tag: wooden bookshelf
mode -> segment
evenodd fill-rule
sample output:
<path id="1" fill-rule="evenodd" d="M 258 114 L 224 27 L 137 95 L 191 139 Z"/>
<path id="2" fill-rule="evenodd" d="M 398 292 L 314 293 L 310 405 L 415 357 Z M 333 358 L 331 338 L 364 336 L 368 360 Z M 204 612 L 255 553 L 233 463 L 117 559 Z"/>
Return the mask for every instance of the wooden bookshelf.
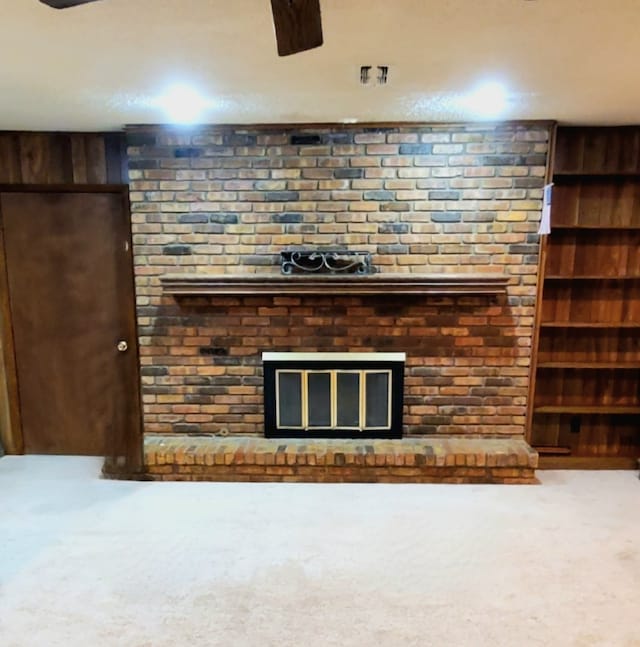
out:
<path id="1" fill-rule="evenodd" d="M 551 233 L 543 244 L 542 297 L 539 304 L 537 353 L 534 359 L 535 375 L 530 441 L 543 455 L 553 457 L 547 464 L 604 467 L 614 464 L 632 466 L 640 454 L 640 128 L 558 128 L 554 164 Z"/>

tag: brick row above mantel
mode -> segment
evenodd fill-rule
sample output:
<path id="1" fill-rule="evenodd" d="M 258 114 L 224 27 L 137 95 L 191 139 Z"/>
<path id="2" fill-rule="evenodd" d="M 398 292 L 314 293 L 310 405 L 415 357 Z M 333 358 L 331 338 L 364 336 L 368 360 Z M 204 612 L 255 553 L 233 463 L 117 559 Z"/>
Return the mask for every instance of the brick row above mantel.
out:
<path id="1" fill-rule="evenodd" d="M 510 277 L 499 274 L 411 274 L 333 275 L 312 276 L 300 275 L 257 274 L 253 275 L 191 274 L 166 274 L 160 278 L 165 293 L 173 295 L 277 295 L 287 294 L 298 295 L 411 295 L 500 294 L 505 293 Z"/>

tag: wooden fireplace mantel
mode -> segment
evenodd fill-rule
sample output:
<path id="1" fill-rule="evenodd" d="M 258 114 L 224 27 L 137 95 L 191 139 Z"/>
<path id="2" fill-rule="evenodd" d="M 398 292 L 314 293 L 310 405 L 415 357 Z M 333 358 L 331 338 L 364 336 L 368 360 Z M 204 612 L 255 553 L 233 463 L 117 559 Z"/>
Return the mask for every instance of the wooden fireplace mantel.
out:
<path id="1" fill-rule="evenodd" d="M 167 274 L 160 277 L 164 292 L 175 296 L 184 295 L 320 295 L 324 296 L 347 295 L 441 295 L 472 294 L 494 295 L 505 293 L 510 277 L 498 274 L 424 274 L 386 273 L 367 275 L 297 275 L 263 274 L 232 275 L 218 274 L 184 274 Z"/>

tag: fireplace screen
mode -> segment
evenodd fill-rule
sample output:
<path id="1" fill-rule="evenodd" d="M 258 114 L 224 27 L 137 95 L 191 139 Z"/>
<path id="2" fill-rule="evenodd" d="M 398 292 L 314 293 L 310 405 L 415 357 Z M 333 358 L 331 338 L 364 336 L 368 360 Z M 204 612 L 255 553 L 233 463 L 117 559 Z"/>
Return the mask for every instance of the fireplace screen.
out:
<path id="1" fill-rule="evenodd" d="M 396 353 L 353 353 L 349 354 L 331 353 L 265 353 L 263 357 L 265 372 L 265 434 L 272 437 L 292 436 L 303 437 L 309 436 L 400 437 L 402 424 L 402 391 L 404 355 Z"/>

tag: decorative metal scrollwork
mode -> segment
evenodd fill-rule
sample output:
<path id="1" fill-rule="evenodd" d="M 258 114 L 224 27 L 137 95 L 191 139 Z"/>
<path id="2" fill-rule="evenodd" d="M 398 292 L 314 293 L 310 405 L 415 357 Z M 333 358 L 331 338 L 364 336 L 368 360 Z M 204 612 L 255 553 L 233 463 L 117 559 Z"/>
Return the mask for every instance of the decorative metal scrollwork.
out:
<path id="1" fill-rule="evenodd" d="M 371 262 L 371 256 L 369 252 L 330 248 L 322 250 L 302 249 L 290 249 L 281 252 L 281 273 L 290 275 L 296 272 L 309 273 L 324 273 L 328 274 L 343 273 L 367 275 L 375 272 Z"/>

